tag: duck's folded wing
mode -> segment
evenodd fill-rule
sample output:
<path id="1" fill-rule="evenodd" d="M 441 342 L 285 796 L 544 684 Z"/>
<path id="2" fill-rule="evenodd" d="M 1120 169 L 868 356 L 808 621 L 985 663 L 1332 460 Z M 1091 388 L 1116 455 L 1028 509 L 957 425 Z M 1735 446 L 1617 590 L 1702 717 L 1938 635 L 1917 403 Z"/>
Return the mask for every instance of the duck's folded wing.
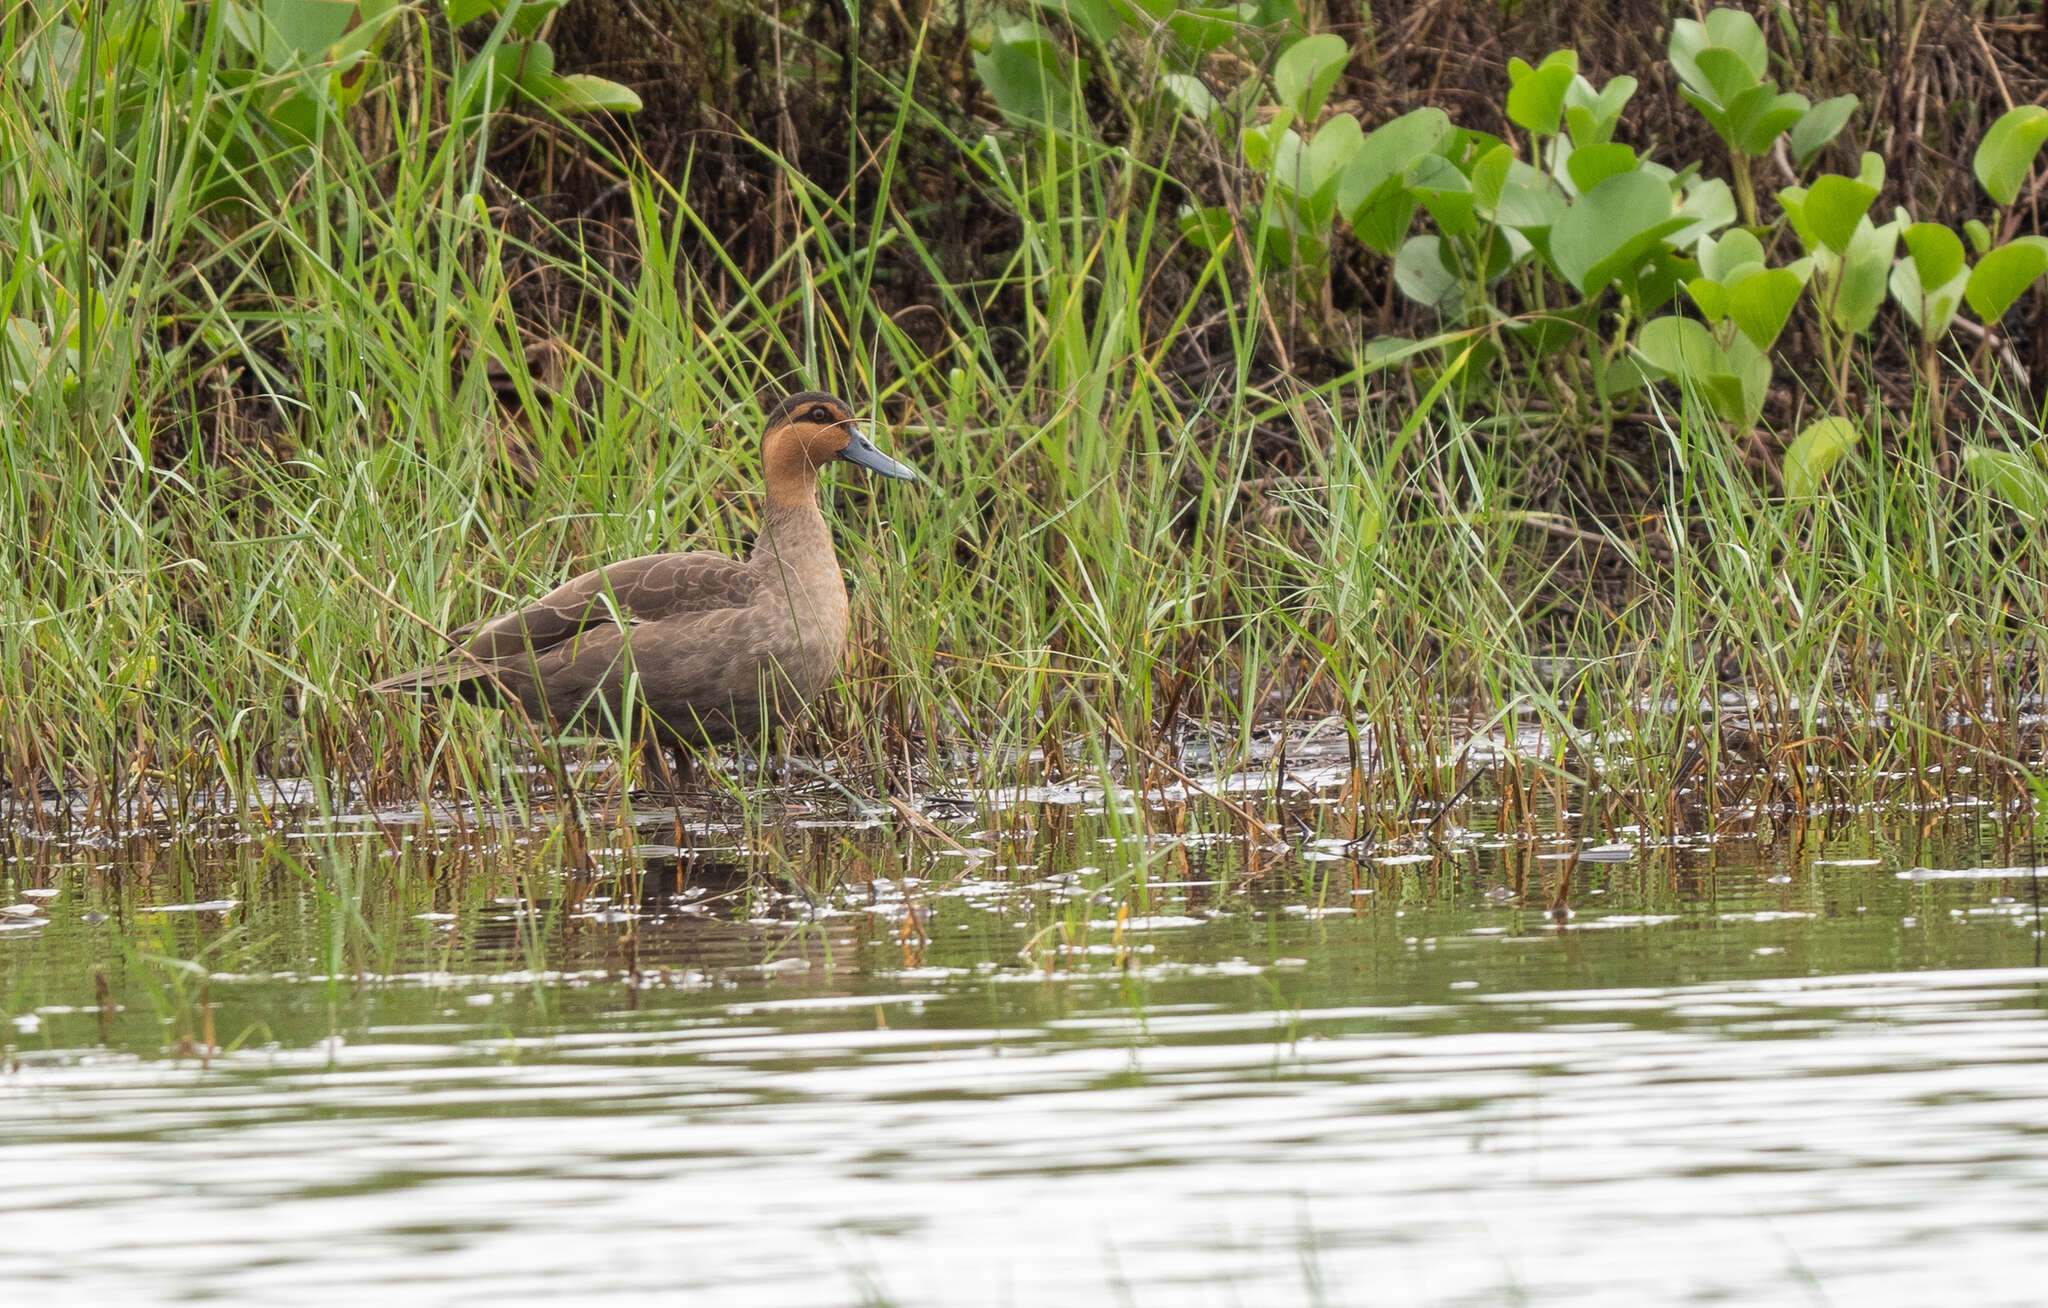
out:
<path id="1" fill-rule="evenodd" d="M 744 607 L 752 602 L 761 580 L 744 563 L 715 553 L 645 555 L 578 576 L 522 609 L 453 632 L 462 649 L 438 663 L 404 672 L 376 684 L 372 689 L 420 693 L 490 678 L 493 668 L 524 667 L 550 653 L 569 654 L 568 645 L 587 632 L 693 613 Z"/>
<path id="2" fill-rule="evenodd" d="M 578 576 L 521 610 L 477 625 L 466 639 L 466 654 L 487 662 L 521 659 L 561 646 L 594 626 L 651 621 L 680 615 L 747 606 L 753 599 L 760 579 L 744 562 L 714 553 L 645 555 Z"/>

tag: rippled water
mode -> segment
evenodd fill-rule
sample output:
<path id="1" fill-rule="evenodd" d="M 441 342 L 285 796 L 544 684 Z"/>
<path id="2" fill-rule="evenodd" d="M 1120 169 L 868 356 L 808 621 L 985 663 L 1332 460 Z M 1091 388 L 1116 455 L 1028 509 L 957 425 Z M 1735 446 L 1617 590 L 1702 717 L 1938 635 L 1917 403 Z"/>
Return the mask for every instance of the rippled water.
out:
<path id="1" fill-rule="evenodd" d="M 397 820 L 335 822 L 260 845 L 141 841 L 90 850 L 21 838 L 0 881 L 0 1002 L 11 1067 L 0 1083 L 0 1278 L 26 1302 L 439 1303 L 662 1299 L 717 1304 L 2041 1303 L 2048 1273 L 2048 1006 L 2032 828 L 1957 816 L 1773 827 L 1717 838 L 1499 836 L 1489 822 L 1378 851 L 1302 831 L 1286 849 L 1233 836 L 1228 814 L 1123 812 L 1077 796 L 1034 796 L 995 815 L 936 805 L 923 826 L 837 821 L 827 802 L 744 828 L 659 820 L 596 854 L 606 876 L 569 876 L 542 833 L 452 832 Z"/>

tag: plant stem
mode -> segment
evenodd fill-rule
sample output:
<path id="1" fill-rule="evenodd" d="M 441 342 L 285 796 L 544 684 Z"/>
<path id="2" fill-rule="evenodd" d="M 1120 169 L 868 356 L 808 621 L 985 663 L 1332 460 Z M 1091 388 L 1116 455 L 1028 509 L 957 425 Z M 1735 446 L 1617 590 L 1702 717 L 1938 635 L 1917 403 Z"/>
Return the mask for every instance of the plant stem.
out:
<path id="1" fill-rule="evenodd" d="M 1731 149 L 1732 180 L 1742 224 L 1752 228 L 1759 226 L 1754 186 L 1752 157 L 1743 151 Z"/>

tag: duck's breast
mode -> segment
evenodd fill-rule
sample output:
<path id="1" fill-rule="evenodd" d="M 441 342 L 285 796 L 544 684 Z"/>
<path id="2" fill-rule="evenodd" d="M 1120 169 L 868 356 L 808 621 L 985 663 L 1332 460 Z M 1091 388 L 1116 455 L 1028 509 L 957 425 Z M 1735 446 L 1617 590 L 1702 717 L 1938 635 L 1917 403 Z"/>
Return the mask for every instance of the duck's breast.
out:
<path id="1" fill-rule="evenodd" d="M 843 581 L 835 569 L 828 579 L 811 579 L 810 584 L 794 587 L 781 603 L 772 657 L 777 672 L 797 702 L 783 710 L 786 716 L 823 693 L 843 665 L 849 618 L 848 600 Z"/>

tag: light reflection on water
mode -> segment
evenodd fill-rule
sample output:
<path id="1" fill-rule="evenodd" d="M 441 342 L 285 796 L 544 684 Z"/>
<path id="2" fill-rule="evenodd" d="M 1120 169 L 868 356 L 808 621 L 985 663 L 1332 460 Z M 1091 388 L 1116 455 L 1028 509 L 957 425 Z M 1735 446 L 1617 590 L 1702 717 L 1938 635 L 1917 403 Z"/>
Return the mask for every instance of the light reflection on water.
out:
<path id="1" fill-rule="evenodd" d="M 26 1067 L 7 1084 L 0 1276 L 83 1302 L 202 1296 L 235 1300 L 457 1302 L 684 1292 L 692 1301 L 796 1305 L 852 1301 L 865 1283 L 897 1303 L 1101 1302 L 1121 1283 L 1139 1303 L 1376 1302 L 1631 1302 L 1715 1298 L 1906 1303 L 2035 1303 L 2048 1261 L 2048 1031 L 2038 974 L 2015 969 L 1630 991 L 1498 996 L 1475 1017 L 1378 1009 L 1267 1014 L 1089 1009 L 1040 1030 L 827 1029 L 734 1022 L 520 1043 L 493 1037 L 229 1057 L 210 1070 L 130 1061 Z M 842 1007 L 871 1026 L 872 1005 Z"/>
<path id="2" fill-rule="evenodd" d="M 1574 874 L 1572 924 L 1552 925 L 1556 841 L 1456 836 L 1426 859 L 1250 858 L 1227 841 L 1129 860 L 1087 820 L 1004 841 L 975 873 L 885 832 L 793 827 L 760 837 L 765 866 L 658 865 L 654 874 L 578 883 L 509 855 L 397 874 L 367 836 L 333 837 L 310 857 L 47 856 L 17 864 L 8 900 L 31 926 L 0 938 L 0 999 L 19 1063 L 0 1088 L 0 1279 L 35 1302 L 426 1303 L 665 1300 L 728 1304 L 2039 1303 L 2048 1257 L 2048 1027 L 2031 848 L 2015 833 L 1974 827 L 1620 849 L 1606 832 Z M 205 1011 L 225 1053 L 188 1058 Z M 122 1011 L 98 1012 L 96 972 Z"/>

